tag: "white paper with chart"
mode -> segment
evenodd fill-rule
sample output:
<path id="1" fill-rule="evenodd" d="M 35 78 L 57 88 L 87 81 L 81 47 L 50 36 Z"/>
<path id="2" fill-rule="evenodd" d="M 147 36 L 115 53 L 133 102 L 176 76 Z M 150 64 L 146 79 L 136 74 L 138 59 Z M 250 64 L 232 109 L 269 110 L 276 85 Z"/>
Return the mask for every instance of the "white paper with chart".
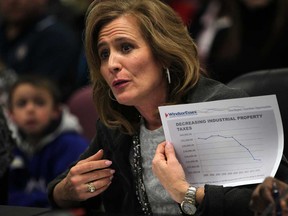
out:
<path id="1" fill-rule="evenodd" d="M 266 176 L 274 176 L 280 163 L 284 147 L 283 130 L 281 118 L 275 94 L 266 96 L 252 97 L 180 105 L 164 106 L 159 107 L 161 118 L 166 140 L 172 142 L 176 152 L 177 157 L 183 166 L 187 178 L 192 185 L 201 186 L 208 184 L 230 186 L 242 185 L 262 182 Z"/>

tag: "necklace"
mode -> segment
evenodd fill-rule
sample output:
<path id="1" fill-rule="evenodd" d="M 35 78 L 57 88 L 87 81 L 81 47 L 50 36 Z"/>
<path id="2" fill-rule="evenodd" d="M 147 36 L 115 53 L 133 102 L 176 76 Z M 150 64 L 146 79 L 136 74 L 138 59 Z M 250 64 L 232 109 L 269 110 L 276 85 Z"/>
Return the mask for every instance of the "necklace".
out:
<path id="1" fill-rule="evenodd" d="M 138 200 L 142 207 L 142 211 L 143 211 L 145 215 L 153 215 L 148 199 L 146 192 L 145 187 L 143 180 L 143 175 L 142 170 L 143 170 L 142 166 L 141 153 L 141 148 L 139 136 L 138 134 L 133 136 L 133 161 L 132 165 L 133 169 L 133 173 L 136 185 L 136 195 Z"/>

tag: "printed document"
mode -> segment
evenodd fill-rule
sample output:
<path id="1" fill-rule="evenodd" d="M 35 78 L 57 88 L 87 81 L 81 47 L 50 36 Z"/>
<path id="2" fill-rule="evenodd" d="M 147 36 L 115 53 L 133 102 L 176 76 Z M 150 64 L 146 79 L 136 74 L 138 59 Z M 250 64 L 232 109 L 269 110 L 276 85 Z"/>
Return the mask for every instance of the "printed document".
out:
<path id="1" fill-rule="evenodd" d="M 163 127 L 166 140 L 171 142 L 175 149 L 177 158 L 182 165 L 186 174 L 186 178 L 193 186 L 202 186 L 206 184 L 230 186 L 236 186 L 248 184 L 260 183 L 268 176 L 274 176 L 280 163 L 284 146 L 283 130 L 281 118 L 276 96 L 274 95 L 269 95 L 265 96 L 251 97 L 196 103 L 166 106 L 159 107 Z"/>

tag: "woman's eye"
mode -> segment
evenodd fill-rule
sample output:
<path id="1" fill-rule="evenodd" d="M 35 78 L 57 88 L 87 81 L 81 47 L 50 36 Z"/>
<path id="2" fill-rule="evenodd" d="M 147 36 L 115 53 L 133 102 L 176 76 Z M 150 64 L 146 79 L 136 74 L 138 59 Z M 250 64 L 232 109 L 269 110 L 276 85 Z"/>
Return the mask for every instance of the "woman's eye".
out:
<path id="1" fill-rule="evenodd" d="M 109 54 L 108 50 L 102 50 L 99 55 L 101 60 L 104 60 L 108 58 L 109 56 Z"/>
<path id="2" fill-rule="evenodd" d="M 122 46 L 122 50 L 125 54 L 126 53 L 130 52 L 133 48 L 134 47 L 130 44 L 123 44 Z"/>

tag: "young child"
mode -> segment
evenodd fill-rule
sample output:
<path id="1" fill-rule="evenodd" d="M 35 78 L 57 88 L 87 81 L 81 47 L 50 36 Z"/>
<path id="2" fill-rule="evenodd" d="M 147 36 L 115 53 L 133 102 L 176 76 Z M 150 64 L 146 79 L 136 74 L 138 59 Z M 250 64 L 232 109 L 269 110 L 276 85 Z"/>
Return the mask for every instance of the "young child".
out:
<path id="1" fill-rule="evenodd" d="M 81 128 L 76 117 L 69 113 L 67 109 L 63 109 L 62 103 L 60 101 L 60 94 L 58 89 L 54 86 L 52 82 L 46 78 L 33 75 L 19 78 L 10 89 L 8 100 L 8 108 L 11 119 L 15 124 L 17 129 L 17 146 L 14 152 L 14 159 L 10 167 L 9 196 L 8 205 L 14 205 L 40 207 L 49 207 L 49 204 L 46 191 L 46 187 L 48 183 L 67 168 L 69 164 L 76 160 L 81 153 L 85 150 L 88 145 L 88 141 L 80 134 Z"/>

